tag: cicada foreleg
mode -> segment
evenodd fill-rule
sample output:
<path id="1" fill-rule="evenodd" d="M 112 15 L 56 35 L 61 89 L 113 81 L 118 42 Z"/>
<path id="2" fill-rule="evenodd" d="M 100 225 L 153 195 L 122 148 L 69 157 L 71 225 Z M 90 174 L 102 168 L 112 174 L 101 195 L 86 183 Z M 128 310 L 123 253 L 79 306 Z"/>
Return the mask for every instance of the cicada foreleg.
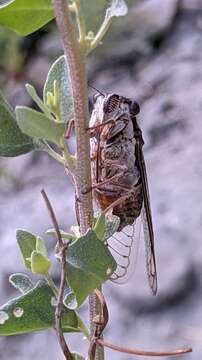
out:
<path id="1" fill-rule="evenodd" d="M 123 170 L 118 173 L 105 180 L 99 182 L 92 185 L 91 188 L 87 189 L 82 191 L 83 194 L 85 194 L 91 191 L 92 190 L 98 189 L 104 185 L 106 185 L 111 183 L 117 180 L 124 175 L 125 175 L 127 168 L 125 165 L 120 165 L 115 162 L 109 160 L 108 162 L 107 160 L 108 165 L 110 164 L 112 166 L 116 166 L 117 169 L 119 169 Z"/>
<path id="2" fill-rule="evenodd" d="M 91 137 L 94 137 L 95 135 L 96 130 L 100 130 L 99 129 L 102 131 L 104 127 L 110 124 L 113 126 L 114 124 L 115 126 L 115 121 L 114 119 L 110 119 L 106 121 L 107 122 L 97 124 L 93 126 L 86 128 L 86 132 L 87 131 L 89 132 Z"/>
<path id="3" fill-rule="evenodd" d="M 70 119 L 70 121 L 68 123 L 66 131 L 64 137 L 65 139 L 69 139 L 71 135 L 71 133 L 74 127 L 75 127 L 75 123 L 74 119 Z"/>

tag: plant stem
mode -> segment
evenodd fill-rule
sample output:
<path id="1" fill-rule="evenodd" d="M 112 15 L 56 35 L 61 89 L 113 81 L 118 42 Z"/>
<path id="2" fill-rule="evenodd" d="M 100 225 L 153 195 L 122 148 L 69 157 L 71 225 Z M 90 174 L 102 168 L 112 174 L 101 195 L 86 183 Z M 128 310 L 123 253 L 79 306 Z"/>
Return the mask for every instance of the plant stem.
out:
<path id="1" fill-rule="evenodd" d="M 43 189 L 41 193 L 44 199 L 46 205 L 55 230 L 58 242 L 60 254 L 61 273 L 60 284 L 58 293 L 57 298 L 57 303 L 55 313 L 55 327 L 57 334 L 58 340 L 66 360 L 73 360 L 73 357 L 67 345 L 62 329 L 61 320 L 63 308 L 63 299 L 65 286 L 66 270 L 66 251 L 68 244 L 69 243 L 64 243 L 60 233 L 59 226 L 54 212 L 50 202 L 46 193 Z"/>
<path id="2" fill-rule="evenodd" d="M 58 296 L 58 289 L 49 273 L 46 275 L 46 280 L 49 285 L 53 291 L 56 297 Z"/>
<path id="3" fill-rule="evenodd" d="M 61 148 L 63 152 L 63 156 L 65 160 L 65 168 L 66 166 L 68 170 L 73 174 L 74 174 L 75 168 L 75 157 L 69 153 L 68 149 L 67 148 L 64 140 L 62 140 L 61 143 Z"/>
<path id="4" fill-rule="evenodd" d="M 68 65 L 70 72 L 73 100 L 74 114 L 77 148 L 76 175 L 75 176 L 77 195 L 79 200 L 80 230 L 83 235 L 91 225 L 92 213 L 92 197 L 90 192 L 83 194 L 83 192 L 91 187 L 90 155 L 89 138 L 88 134 L 86 131 L 88 124 L 88 116 L 87 83 L 86 79 L 85 58 L 81 43 L 79 46 L 76 36 L 75 31 L 70 19 L 68 9 L 64 0 L 53 0 L 58 28 L 63 42 L 64 52 L 68 61 Z"/>
<path id="5" fill-rule="evenodd" d="M 65 0 L 53 0 L 57 24 L 63 44 L 64 51 L 67 60 L 70 73 L 73 99 L 74 116 L 77 148 L 77 156 L 75 176 L 76 195 L 78 202 L 78 208 L 80 224 L 80 230 L 81 234 L 85 233 L 91 225 L 93 213 L 92 204 L 92 193 L 85 190 L 91 189 L 91 177 L 90 154 L 90 149 L 89 136 L 87 131 L 89 114 L 88 111 L 87 85 L 86 72 L 85 41 L 77 41 L 75 30 L 70 18 L 68 8 Z M 89 300 L 90 306 L 90 314 L 91 334 L 92 336 L 94 330 L 93 319 L 97 313 L 98 307 L 96 296 L 91 295 Z M 104 353 L 102 347 L 97 347 L 102 350 L 97 351 L 96 360 L 104 360 Z M 79 4 L 79 0 L 77 0 L 77 7 Z M 80 14 L 80 20 L 82 15 Z"/>
<path id="6" fill-rule="evenodd" d="M 50 156 L 63 165 L 65 165 L 65 159 L 59 154 L 51 148 L 49 144 L 45 141 L 43 141 L 43 145 L 44 145 L 43 151 L 46 151 Z"/>
<path id="7" fill-rule="evenodd" d="M 100 44 L 102 40 L 109 28 L 112 22 L 112 18 L 105 18 L 98 32 L 92 41 L 90 45 L 90 49 L 89 47 L 88 52 L 89 53 L 95 49 Z"/>
<path id="8" fill-rule="evenodd" d="M 78 27 L 79 33 L 79 42 L 81 43 L 85 41 L 86 31 L 85 23 L 84 19 L 82 15 L 81 8 L 80 0 L 75 0 L 74 4 L 75 6 L 75 11 L 76 19 Z"/>

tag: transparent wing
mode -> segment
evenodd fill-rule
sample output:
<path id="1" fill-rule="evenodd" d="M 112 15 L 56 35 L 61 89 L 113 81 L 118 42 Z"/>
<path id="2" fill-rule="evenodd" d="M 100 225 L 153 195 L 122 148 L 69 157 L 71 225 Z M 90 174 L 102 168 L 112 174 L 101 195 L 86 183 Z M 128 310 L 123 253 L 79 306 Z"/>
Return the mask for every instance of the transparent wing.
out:
<path id="1" fill-rule="evenodd" d="M 136 221 L 131 225 L 126 226 L 123 230 L 114 234 L 111 238 L 107 240 L 107 245 L 117 263 L 117 268 L 112 276 L 111 280 L 117 283 L 122 284 L 128 281 L 130 277 L 134 272 L 136 266 L 139 246 L 140 233 L 141 227 L 141 220 L 136 218 Z"/>
<path id="2" fill-rule="evenodd" d="M 142 150 L 141 140 L 137 139 L 136 149 L 137 153 L 136 152 L 140 173 L 142 182 L 143 192 L 143 205 L 141 213 L 145 243 L 146 251 L 146 266 L 148 278 L 149 285 L 154 295 L 157 293 L 157 275 L 155 255 L 154 244 L 154 236 L 152 220 L 150 204 L 149 191 L 147 178 L 146 169 L 144 158 Z"/>

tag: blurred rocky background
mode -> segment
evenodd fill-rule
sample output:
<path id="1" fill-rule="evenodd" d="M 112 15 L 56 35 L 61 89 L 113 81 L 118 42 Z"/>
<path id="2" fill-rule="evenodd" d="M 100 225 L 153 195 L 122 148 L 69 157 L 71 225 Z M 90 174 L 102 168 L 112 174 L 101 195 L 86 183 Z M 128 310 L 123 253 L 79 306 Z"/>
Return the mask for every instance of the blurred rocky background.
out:
<path id="1" fill-rule="evenodd" d="M 163 350 L 186 346 L 193 346 L 194 352 L 180 359 L 201 360 L 202 354 L 202 179 L 202 0 L 149 0 L 137 2 L 132 6 L 128 16 L 116 25 L 113 32 L 108 35 L 104 44 L 89 59 L 89 83 L 102 91 L 115 92 L 138 100 L 142 108 L 138 120 L 143 131 L 145 142 L 145 155 L 150 188 L 154 227 L 159 286 L 158 295 L 153 298 L 149 291 L 145 271 L 144 246 L 141 240 L 137 264 L 127 284 L 119 286 L 108 282 L 103 288 L 109 305 L 110 323 L 106 332 L 106 339 L 120 345 L 148 350 Z M 57 164 L 44 153 L 35 153 L 11 159 L 1 158 L 0 163 L 0 272 L 1 304 L 15 294 L 8 282 L 9 273 L 23 271 L 15 239 L 16 228 L 22 228 L 44 236 L 45 230 L 52 226 L 40 194 L 40 189 L 45 188 L 51 200 L 62 228 L 66 230 L 75 222 L 72 210 L 74 206 L 74 196 L 72 187 L 61 166 Z M 13 105 L 20 104 L 32 105 L 24 87 L 26 82 L 32 83 L 40 93 L 51 63 L 62 53 L 61 44 L 52 22 L 42 30 L 24 39 L 19 38 L 7 31 L 0 30 L 0 82 L 4 92 Z M 39 359 L 50 360 L 63 359 L 54 332 L 50 331 L 0 339 L 0 358 L 4 360 L 8 359 L 23 360 Z M 86 344 L 77 334 L 69 337 L 72 348 L 81 352 L 85 350 Z M 133 357 L 106 350 L 106 358 L 112 360 L 126 360 Z M 46 237 L 53 259 L 54 239 Z M 56 266 L 53 270 L 56 282 L 58 278 Z M 82 308 L 81 313 L 86 313 L 87 303 Z M 89 88 L 89 94 L 92 99 L 93 90 Z"/>

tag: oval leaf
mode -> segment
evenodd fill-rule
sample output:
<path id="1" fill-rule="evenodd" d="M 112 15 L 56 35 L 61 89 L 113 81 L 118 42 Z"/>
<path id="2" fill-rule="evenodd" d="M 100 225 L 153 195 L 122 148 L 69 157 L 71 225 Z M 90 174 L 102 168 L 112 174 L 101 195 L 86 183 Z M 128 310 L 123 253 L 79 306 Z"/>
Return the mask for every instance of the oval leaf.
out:
<path id="1" fill-rule="evenodd" d="M 85 235 L 81 237 L 77 240 L 70 244 L 67 250 L 66 258 L 67 276 L 67 281 L 75 295 L 78 306 L 80 306 L 86 298 L 94 289 L 98 287 L 107 280 L 108 280 L 116 268 L 116 263 L 106 245 L 98 239 L 94 231 L 90 229 Z"/>
<path id="2" fill-rule="evenodd" d="M 64 124 L 53 121 L 47 117 L 42 113 L 36 111 L 30 108 L 22 106 L 18 106 L 16 109 L 16 115 L 18 124 L 21 130 L 26 134 L 34 138 L 47 140 L 51 141 L 59 146 L 60 145 L 60 141 L 65 131 Z"/>
<path id="3" fill-rule="evenodd" d="M 20 273 L 15 273 L 11 275 L 10 274 L 9 281 L 10 283 L 23 294 L 32 289 L 34 286 L 31 280 L 27 275 Z"/>
<path id="4" fill-rule="evenodd" d="M 53 304 L 54 294 L 50 287 L 44 281 L 39 281 L 34 288 L 17 298 L 16 297 L 0 307 L 0 336 L 4 336 L 28 333 L 35 331 L 43 330 L 54 327 L 55 319 L 55 308 Z M 80 331 L 78 324 L 78 319 L 76 314 L 74 311 L 64 308 L 64 311 L 62 319 L 62 329 L 66 332 Z"/>
<path id="5" fill-rule="evenodd" d="M 0 156 L 12 157 L 24 154 L 34 150 L 35 146 L 32 139 L 22 133 L 17 124 L 14 112 L 13 111 L 7 102 L 4 98 L 2 93 L 0 91 Z"/>
<path id="6" fill-rule="evenodd" d="M 52 7 L 51 0 L 16 0 L 14 1 L 10 1 L 7 5 L 0 8 L 0 24 L 5 26 L 16 32 L 18 34 L 24 36 L 30 34 L 40 28 L 54 18 L 53 10 Z"/>
<path id="7" fill-rule="evenodd" d="M 36 249 L 36 236 L 29 232 L 22 230 L 18 229 L 20 230 L 17 230 L 16 235 L 17 242 L 21 252 L 23 258 L 24 266 L 29 269 L 31 269 L 31 263 L 27 259 L 31 257 L 32 252 Z"/>
<path id="8" fill-rule="evenodd" d="M 96 234 L 98 238 L 98 239 L 103 240 L 105 232 L 105 214 L 103 213 L 101 213 L 97 219 L 95 224 L 93 228 L 93 229 Z"/>
<path id="9" fill-rule="evenodd" d="M 60 116 L 60 120 L 66 123 L 72 118 L 73 114 L 73 110 L 72 95 L 70 78 L 69 74 L 69 70 L 67 66 L 66 60 L 64 55 L 57 59 L 50 69 L 44 86 L 43 95 L 44 103 L 47 104 L 47 93 L 54 93 L 54 82 L 57 81 L 57 89 L 59 93 L 60 103 L 59 102 Z"/>
<path id="10" fill-rule="evenodd" d="M 48 271 L 51 265 L 51 261 L 40 252 L 38 251 L 33 251 L 31 255 L 31 269 L 33 273 L 43 275 L 47 275 L 48 273 Z"/>
<path id="11" fill-rule="evenodd" d="M 44 240 L 38 236 L 36 238 L 36 249 L 37 251 L 42 253 L 46 258 L 48 254 L 47 255 L 47 251 Z"/>

